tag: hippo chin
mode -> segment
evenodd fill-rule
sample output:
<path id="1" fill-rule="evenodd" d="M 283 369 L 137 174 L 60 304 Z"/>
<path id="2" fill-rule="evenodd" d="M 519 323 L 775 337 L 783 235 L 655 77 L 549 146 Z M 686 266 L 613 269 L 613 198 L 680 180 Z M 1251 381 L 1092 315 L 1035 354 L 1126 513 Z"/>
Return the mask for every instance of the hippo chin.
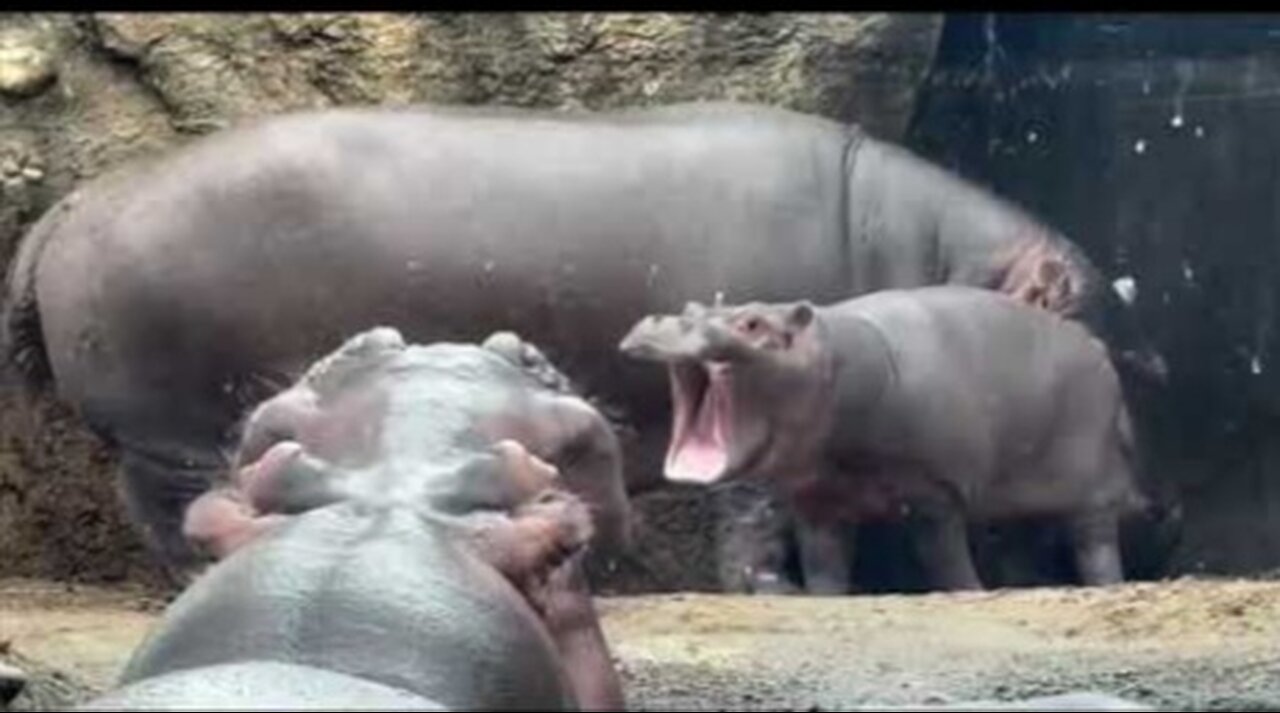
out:
<path id="1" fill-rule="evenodd" d="M 631 492 L 661 484 L 659 457 L 667 408 L 657 376 L 615 357 L 616 340 L 639 316 L 676 310 L 686 296 L 725 293 L 732 299 L 835 301 L 881 289 L 952 283 L 1002 291 L 1039 308 L 1082 320 L 1114 346 L 1118 360 L 1163 369 L 1123 304 L 1077 245 L 1008 202 L 854 126 L 764 106 L 702 103 L 594 114 L 433 107 L 332 109 L 264 118 L 200 139 L 171 154 L 86 184 L 51 208 L 23 240 L 10 267 L 3 327 L 8 360 L 34 389 L 49 386 L 120 452 L 126 505 L 164 562 L 182 563 L 189 555 L 179 532 L 181 512 L 223 468 L 228 432 L 245 408 L 292 382 L 317 353 L 371 324 L 393 324 L 414 341 L 473 340 L 510 327 L 549 351 L 566 374 L 604 403 L 624 408 L 640 436 L 626 454 Z"/>
<path id="2" fill-rule="evenodd" d="M 1073 529 L 1079 574 L 1086 584 L 1108 584 L 1122 580 L 1117 519 L 1145 503 L 1133 481 L 1133 444 L 1129 416 L 1105 348 L 1082 327 L 993 291 L 954 286 L 880 292 L 820 308 L 808 302 L 707 307 L 691 302 L 680 315 L 652 315 L 639 321 L 618 346 L 628 356 L 668 364 L 675 412 L 665 472 L 670 480 L 708 484 L 736 478 L 762 478 L 787 493 L 807 526 L 801 529 L 801 561 L 811 591 L 848 591 L 847 554 L 833 524 L 912 516 L 924 521 L 920 552 L 937 585 L 947 589 L 980 588 L 966 540 L 966 520 L 1049 515 L 1066 516 Z"/>
<path id="3" fill-rule="evenodd" d="M 448 408 L 451 399 L 482 395 L 489 380 L 502 382 L 505 358 L 485 349 L 463 345 L 405 346 L 393 330 L 373 330 L 355 338 L 318 364 L 292 389 L 261 405 L 244 430 L 233 476 L 193 502 L 183 528 L 196 546 L 220 559 L 179 596 L 128 663 L 115 690 L 88 708 L 170 708 L 189 706 L 320 707 L 327 706 L 443 710 L 622 710 L 623 698 L 580 563 L 594 530 L 590 508 L 569 490 L 560 472 L 511 438 L 494 439 L 503 411 L 492 403 L 486 418 Z"/>

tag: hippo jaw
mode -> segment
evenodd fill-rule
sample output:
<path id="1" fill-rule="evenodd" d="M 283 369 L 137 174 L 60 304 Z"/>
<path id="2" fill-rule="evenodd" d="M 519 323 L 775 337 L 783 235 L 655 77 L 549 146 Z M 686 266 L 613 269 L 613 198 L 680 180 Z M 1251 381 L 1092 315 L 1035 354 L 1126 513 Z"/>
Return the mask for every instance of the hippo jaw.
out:
<path id="1" fill-rule="evenodd" d="M 722 362 L 681 361 L 668 366 L 672 393 L 673 425 L 667 453 L 664 462 L 664 474 L 669 481 L 701 484 L 713 483 L 723 478 L 730 464 L 730 438 L 733 431 L 733 402 L 731 365 Z"/>
<path id="2" fill-rule="evenodd" d="M 637 323 L 620 344 L 619 350 L 633 358 L 666 363 L 669 374 L 673 414 L 671 435 L 664 463 L 664 477 L 673 482 L 708 485 L 727 479 L 753 476 L 759 465 L 771 459 L 780 435 L 776 416 L 786 408 L 776 408 L 777 396 L 789 397 L 797 387 L 807 390 L 808 346 L 797 343 L 797 333 L 810 325 L 812 306 L 750 304 L 738 307 L 707 307 L 691 302 L 680 316 L 649 316 Z"/>

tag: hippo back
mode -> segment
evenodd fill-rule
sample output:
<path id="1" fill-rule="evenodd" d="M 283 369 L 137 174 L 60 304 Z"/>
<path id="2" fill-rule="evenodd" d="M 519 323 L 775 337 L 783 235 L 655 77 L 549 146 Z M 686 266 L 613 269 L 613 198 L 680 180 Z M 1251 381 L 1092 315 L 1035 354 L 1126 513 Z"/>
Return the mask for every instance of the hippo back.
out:
<path id="1" fill-rule="evenodd" d="M 345 502 L 306 513 L 218 563 L 181 594 L 129 662 L 119 681 L 123 687 L 182 670 L 266 660 L 324 669 L 427 698 L 451 709 L 562 710 L 573 706 L 551 639 L 521 595 L 500 574 L 468 553 L 447 521 L 409 508 Z"/>
<path id="2" fill-rule="evenodd" d="M 313 667 L 272 661 L 246 661 L 187 669 L 139 681 L 98 698 L 76 709 L 85 711 L 205 709 L 238 710 L 397 710 L 443 711 L 448 709 L 436 702 L 405 691 L 358 678 Z"/>

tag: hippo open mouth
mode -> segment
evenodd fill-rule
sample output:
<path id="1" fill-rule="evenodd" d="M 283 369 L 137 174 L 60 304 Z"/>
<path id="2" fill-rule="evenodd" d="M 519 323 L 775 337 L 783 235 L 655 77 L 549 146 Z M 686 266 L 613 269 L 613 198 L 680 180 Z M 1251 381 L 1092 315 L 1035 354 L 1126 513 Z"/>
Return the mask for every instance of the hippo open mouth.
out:
<path id="1" fill-rule="evenodd" d="M 732 431 L 732 397 L 730 364 L 716 362 L 687 361 L 674 363 L 669 367 L 672 387 L 673 430 L 664 465 L 665 476 L 672 481 L 705 484 L 716 482 L 726 474 L 730 459 L 730 438 Z"/>

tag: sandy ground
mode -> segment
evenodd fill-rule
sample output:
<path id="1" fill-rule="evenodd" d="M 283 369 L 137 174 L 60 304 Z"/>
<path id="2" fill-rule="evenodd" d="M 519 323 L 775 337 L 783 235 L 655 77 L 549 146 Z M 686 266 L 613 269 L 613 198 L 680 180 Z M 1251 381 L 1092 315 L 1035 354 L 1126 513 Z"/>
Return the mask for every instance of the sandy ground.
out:
<path id="1" fill-rule="evenodd" d="M 1280 710 L 1280 582 L 1180 580 L 1100 589 L 1028 589 L 954 595 L 871 596 L 834 598 L 779 598 L 689 594 L 602 599 L 606 630 L 627 683 L 630 707 L 637 710 L 841 710 L 860 705 L 940 702 L 978 698 L 1006 699 L 1089 688 L 1179 710 Z M 18 710 L 61 708 L 107 686 L 164 606 L 141 589 L 74 586 L 29 580 L 0 580 L 0 655 L 36 674 L 36 682 L 14 704 Z"/>

